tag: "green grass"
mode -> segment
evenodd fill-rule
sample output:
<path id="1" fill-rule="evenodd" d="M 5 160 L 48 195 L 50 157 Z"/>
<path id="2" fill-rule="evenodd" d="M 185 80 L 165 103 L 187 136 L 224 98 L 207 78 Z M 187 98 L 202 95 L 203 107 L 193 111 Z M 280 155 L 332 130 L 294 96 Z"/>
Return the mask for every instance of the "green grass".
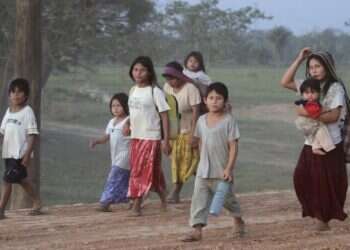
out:
<path id="1" fill-rule="evenodd" d="M 98 146 L 95 151 L 91 151 L 87 148 L 89 136 L 82 137 L 77 134 L 70 134 L 62 131 L 42 130 L 42 162 L 41 167 L 42 195 L 46 204 L 55 204 L 85 202 L 94 202 L 98 200 L 110 167 L 109 150 L 108 146 Z M 274 120 L 268 121 L 262 120 L 258 117 L 238 118 L 241 135 L 238 159 L 236 169 L 236 180 L 238 192 L 249 192 L 265 190 L 291 189 L 293 172 L 303 141 L 301 133 L 295 128 L 294 124 Z M 108 107 L 108 99 L 113 93 L 122 91 L 127 93 L 132 84 L 128 74 L 128 68 L 119 68 L 106 65 L 100 67 L 93 72 L 77 69 L 72 73 L 52 75 L 43 92 L 42 111 L 42 120 L 47 121 L 53 121 L 103 129 L 110 118 Z M 252 68 L 210 69 L 208 73 L 214 81 L 222 81 L 228 85 L 230 93 L 230 100 L 235 108 L 245 108 L 260 105 L 287 103 L 292 103 L 296 98 L 295 94 L 280 87 L 278 83 L 285 68 L 256 67 Z M 344 67 L 339 70 L 340 74 L 346 83 L 350 83 L 350 72 Z M 188 197 L 192 194 L 193 178 L 184 187 L 184 196 Z M 168 162 L 164 159 L 163 167 L 170 189 L 170 176 Z M 162 76 L 158 76 L 159 82 L 163 82 Z M 161 72 L 161 68 L 157 68 L 157 72 Z M 301 79 L 303 72 L 299 72 Z"/>

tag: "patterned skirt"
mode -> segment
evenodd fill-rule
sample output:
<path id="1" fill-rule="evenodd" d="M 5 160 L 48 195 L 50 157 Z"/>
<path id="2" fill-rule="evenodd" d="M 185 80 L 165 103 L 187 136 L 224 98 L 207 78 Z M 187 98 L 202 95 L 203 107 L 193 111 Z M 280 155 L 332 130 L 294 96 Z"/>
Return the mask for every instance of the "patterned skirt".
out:
<path id="1" fill-rule="evenodd" d="M 341 143 L 336 145 L 336 149 L 332 150 L 323 156 L 313 154 L 311 146 L 305 145 L 302 150 L 301 154 L 294 173 L 294 185 L 297 197 L 302 206 L 302 213 L 303 217 L 308 216 L 319 219 L 324 222 L 328 222 L 332 219 L 344 220 L 348 216 L 344 211 L 344 205 L 346 197 L 348 182 L 343 148 L 343 144 Z"/>
<path id="2" fill-rule="evenodd" d="M 100 200 L 100 202 L 102 206 L 106 206 L 110 204 L 117 203 L 127 202 L 128 200 L 127 196 L 129 179 L 130 171 L 126 169 L 119 168 L 118 166 L 112 166 L 111 170 L 110 171 L 102 194 Z"/>
<path id="3" fill-rule="evenodd" d="M 183 183 L 187 181 L 191 176 L 195 174 L 199 160 L 199 154 L 198 149 L 193 149 L 191 145 L 188 144 L 189 136 L 188 134 L 179 134 L 175 140 L 171 142 L 172 146 L 171 160 L 172 180 L 173 183 Z"/>
<path id="4" fill-rule="evenodd" d="M 165 179 L 162 171 L 161 164 L 161 142 L 158 140 L 152 140 L 132 139 L 130 146 L 130 168 L 131 166 L 129 185 L 128 193 L 128 197 L 133 199 L 142 197 L 146 195 L 150 191 L 154 191 L 158 193 L 164 192 L 166 189 Z"/>

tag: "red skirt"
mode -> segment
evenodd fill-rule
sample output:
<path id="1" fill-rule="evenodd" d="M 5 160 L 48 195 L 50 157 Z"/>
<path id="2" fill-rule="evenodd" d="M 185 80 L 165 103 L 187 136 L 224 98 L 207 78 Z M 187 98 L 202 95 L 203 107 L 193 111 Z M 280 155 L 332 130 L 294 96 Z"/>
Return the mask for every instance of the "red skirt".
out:
<path id="1" fill-rule="evenodd" d="M 348 184 L 347 173 L 343 148 L 343 144 L 341 143 L 336 145 L 336 149 L 332 150 L 323 156 L 313 154 L 311 146 L 305 145 L 302 150 L 301 154 L 294 173 L 294 185 L 297 197 L 302 206 L 302 213 L 303 217 L 309 216 L 320 220 L 324 222 L 328 222 L 332 219 L 345 220 L 347 215 L 344 211 L 344 207 Z"/>
<path id="2" fill-rule="evenodd" d="M 159 193 L 165 191 L 166 189 L 165 179 L 162 171 L 161 164 L 161 144 L 159 140 L 150 140 L 132 139 L 130 147 L 130 177 L 129 182 L 128 197 L 133 199 L 142 197 L 147 194 L 151 190 Z"/>

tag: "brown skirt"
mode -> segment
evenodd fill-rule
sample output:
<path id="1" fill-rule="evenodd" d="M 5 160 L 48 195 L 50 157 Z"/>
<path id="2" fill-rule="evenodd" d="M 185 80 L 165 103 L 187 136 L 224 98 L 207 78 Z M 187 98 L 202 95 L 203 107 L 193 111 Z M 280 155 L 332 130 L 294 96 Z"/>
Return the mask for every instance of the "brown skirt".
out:
<path id="1" fill-rule="evenodd" d="M 344 207 L 348 184 L 347 173 L 343 148 L 343 144 L 341 143 L 336 145 L 336 149 L 332 150 L 323 156 L 313 154 L 311 146 L 304 145 L 294 173 L 294 185 L 297 197 L 302 206 L 302 216 L 304 217 L 308 216 L 319 219 L 324 222 L 328 222 L 332 219 L 345 220 L 347 215 L 344 211 Z"/>

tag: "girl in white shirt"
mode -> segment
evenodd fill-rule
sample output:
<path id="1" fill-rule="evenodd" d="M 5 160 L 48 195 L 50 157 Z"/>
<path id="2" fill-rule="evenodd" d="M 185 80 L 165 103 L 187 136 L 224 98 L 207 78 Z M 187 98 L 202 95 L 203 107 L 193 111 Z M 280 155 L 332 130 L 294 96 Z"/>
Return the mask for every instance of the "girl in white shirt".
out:
<path id="1" fill-rule="evenodd" d="M 166 208 L 166 187 L 165 180 L 161 166 L 161 149 L 167 156 L 170 152 L 168 114 L 169 107 L 167 103 L 163 92 L 156 84 L 156 76 L 151 58 L 144 56 L 140 56 L 135 59 L 130 68 L 129 75 L 135 84 L 130 91 L 129 97 L 130 123 L 131 135 L 130 158 L 131 169 L 128 196 L 133 202 L 132 216 L 141 216 L 141 203 L 143 198 L 151 191 L 157 192 L 161 200 L 162 205 L 161 207 L 164 212 Z"/>
<path id="2" fill-rule="evenodd" d="M 103 212 L 110 212 L 110 205 L 115 203 L 128 202 L 127 194 L 130 171 L 129 162 L 129 148 L 130 136 L 123 136 L 122 129 L 129 119 L 128 96 L 123 93 L 117 93 L 111 98 L 109 108 L 113 117 L 109 122 L 106 128 L 105 133 L 101 138 L 90 140 L 90 148 L 93 149 L 98 144 L 104 144 L 109 141 L 110 143 L 110 148 L 111 162 L 112 166 L 107 179 L 100 201 L 100 206 L 99 210 Z"/>

